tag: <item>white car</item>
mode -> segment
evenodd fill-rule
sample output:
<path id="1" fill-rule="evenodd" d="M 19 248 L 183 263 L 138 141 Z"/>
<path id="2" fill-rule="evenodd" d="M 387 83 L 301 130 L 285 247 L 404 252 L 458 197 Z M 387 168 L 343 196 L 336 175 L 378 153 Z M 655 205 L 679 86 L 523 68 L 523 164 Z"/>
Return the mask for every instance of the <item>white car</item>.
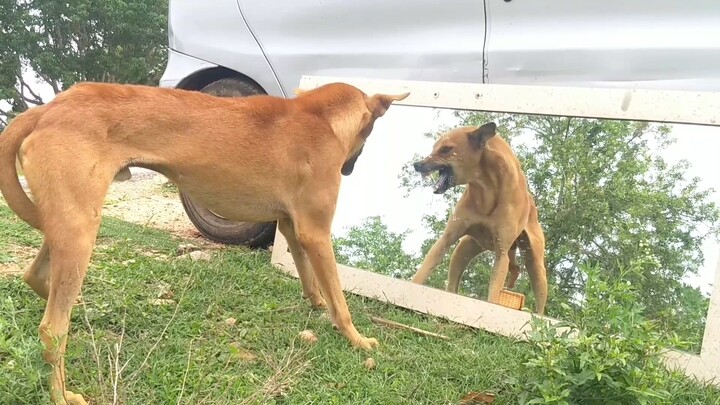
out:
<path id="1" fill-rule="evenodd" d="M 361 0 L 169 0 L 169 61 L 159 85 L 206 92 L 220 96 L 245 96 L 260 94 L 291 97 L 302 75 L 313 75 L 453 82 L 530 84 L 720 91 L 720 2 L 713 0 L 608 0 L 604 1 L 554 0 Z M 275 223 L 245 223 L 229 221 L 194 203 L 187 195 L 180 194 L 188 217 L 205 237 L 223 243 L 262 247 L 269 245 L 274 239 Z"/>

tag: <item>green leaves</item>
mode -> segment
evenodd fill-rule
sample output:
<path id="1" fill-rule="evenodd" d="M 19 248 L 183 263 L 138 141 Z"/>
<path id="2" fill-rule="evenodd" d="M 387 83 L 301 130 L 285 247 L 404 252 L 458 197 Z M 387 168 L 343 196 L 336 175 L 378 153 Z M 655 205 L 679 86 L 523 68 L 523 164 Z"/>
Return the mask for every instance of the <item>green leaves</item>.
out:
<path id="1" fill-rule="evenodd" d="M 667 387 L 674 376 L 665 369 L 661 360 L 663 334 L 657 329 L 657 324 L 644 318 L 639 292 L 628 283 L 619 279 L 608 280 L 604 270 L 584 266 L 580 269 L 587 279 L 583 303 L 578 311 L 567 314 L 569 321 L 554 326 L 534 316 L 532 323 L 532 332 L 528 335 L 533 353 L 524 359 L 520 386 L 524 396 L 523 403 L 578 404 L 596 404 L 605 403 L 628 404 L 669 403 L 671 395 Z M 568 332 L 559 333 L 560 327 L 571 327 L 579 333 L 571 338 Z M 627 277 L 640 270 L 633 268 L 621 272 Z"/>
<path id="2" fill-rule="evenodd" d="M 407 254 L 403 249 L 402 244 L 408 232 L 398 233 L 391 232 L 378 216 L 374 216 L 365 219 L 362 224 L 350 228 L 345 236 L 333 238 L 336 259 L 340 263 L 355 267 L 368 269 L 401 278 L 410 278 L 414 273 L 416 268 L 420 263 L 420 258 Z"/>
<path id="3" fill-rule="evenodd" d="M 109 1 L 81 0 L 70 2 L 58 2 L 54 0 L 0 0 L 0 13 L 3 17 L 0 26 L 3 34 L 0 38 L 0 100 L 12 104 L 14 112 L 20 112 L 31 106 L 44 103 L 33 83 L 27 83 L 20 71 L 30 68 L 35 72 L 39 80 L 56 93 L 79 81 L 91 81 L 148 84 L 157 84 L 166 61 L 167 27 L 167 1 L 157 0 L 113 0 Z M 2 109 L 0 113 L 0 125 L 11 118 L 13 111 Z"/>

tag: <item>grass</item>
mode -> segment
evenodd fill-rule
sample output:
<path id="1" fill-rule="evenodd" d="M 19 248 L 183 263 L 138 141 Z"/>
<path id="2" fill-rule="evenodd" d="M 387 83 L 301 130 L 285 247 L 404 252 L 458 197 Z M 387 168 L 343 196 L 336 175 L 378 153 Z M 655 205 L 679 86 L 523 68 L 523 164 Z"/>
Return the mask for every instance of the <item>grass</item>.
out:
<path id="1" fill-rule="evenodd" d="M 166 233 L 112 219 L 104 219 L 91 267 L 83 288 L 83 302 L 74 308 L 66 360 L 68 389 L 82 393 L 95 404 L 394 404 L 405 403 L 434 404 L 457 403 L 466 393 L 488 391 L 498 395 L 495 404 L 517 404 L 519 364 L 530 346 L 349 294 L 348 302 L 360 333 L 379 338 L 381 346 L 371 353 L 355 350 L 333 328 L 323 312 L 311 310 L 301 299 L 300 283 L 270 266 L 267 252 L 252 252 L 239 248 L 211 249 L 212 261 L 194 261 L 177 257 L 180 244 L 188 243 Z M 43 362 L 37 332 L 45 304 L 17 277 L 0 277 L 0 350 L 0 404 L 43 404 L 48 402 L 46 379 L 49 369 Z M 40 235 L 21 222 L 5 207 L 0 205 L 0 258 L 12 246 L 40 247 Z M 683 381 L 676 383 L 677 403 L 720 404 L 719 392 Z M 369 317 L 375 315 L 451 337 L 446 341 L 373 324 Z M 312 345 L 297 337 L 304 329 L 313 330 L 319 341 Z M 377 365 L 369 370 L 363 364 L 370 355 Z"/>
<path id="2" fill-rule="evenodd" d="M 520 355 L 527 346 L 352 295 L 348 297 L 354 320 L 360 332 L 380 339 L 381 347 L 370 353 L 350 348 L 346 340 L 335 331 L 322 311 L 312 311 L 302 299 L 299 283 L 270 266 L 268 253 L 229 248 L 213 251 L 213 261 L 202 262 L 176 258 L 178 247 L 183 241 L 162 232 L 106 218 L 102 226 L 92 264 L 83 289 L 84 304 L 74 306 L 66 363 L 69 389 L 80 392 L 95 403 L 158 404 L 319 403 L 340 404 L 455 403 L 470 391 L 491 391 L 499 395 L 496 404 L 516 403 L 512 379 Z M 47 403 L 46 376 L 49 370 L 42 360 L 37 330 L 45 304 L 17 277 L 0 278 L 0 349 L 0 404 Z M 21 222 L 5 207 L 0 205 L 0 253 L 12 244 L 39 247 L 40 235 Z M 371 323 L 371 314 L 450 336 L 450 341 L 425 337 Z M 314 345 L 297 339 L 303 329 L 313 330 L 319 341 Z M 368 370 L 363 364 L 370 355 L 377 366 Z M 229 317 L 237 320 L 233 326 L 225 322 Z"/>
<path id="3" fill-rule="evenodd" d="M 161 193 L 165 196 L 177 196 L 179 190 L 175 184 L 169 181 L 167 181 L 160 186 Z"/>

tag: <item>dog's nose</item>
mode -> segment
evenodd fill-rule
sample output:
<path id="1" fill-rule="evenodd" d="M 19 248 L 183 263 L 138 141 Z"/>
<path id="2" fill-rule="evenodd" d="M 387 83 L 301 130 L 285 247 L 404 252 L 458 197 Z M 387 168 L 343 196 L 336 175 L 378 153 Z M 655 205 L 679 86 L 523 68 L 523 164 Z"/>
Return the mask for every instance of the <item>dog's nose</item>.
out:
<path id="1" fill-rule="evenodd" d="M 422 161 L 418 161 L 413 164 L 414 169 L 419 172 L 423 170 L 424 165 Z"/>

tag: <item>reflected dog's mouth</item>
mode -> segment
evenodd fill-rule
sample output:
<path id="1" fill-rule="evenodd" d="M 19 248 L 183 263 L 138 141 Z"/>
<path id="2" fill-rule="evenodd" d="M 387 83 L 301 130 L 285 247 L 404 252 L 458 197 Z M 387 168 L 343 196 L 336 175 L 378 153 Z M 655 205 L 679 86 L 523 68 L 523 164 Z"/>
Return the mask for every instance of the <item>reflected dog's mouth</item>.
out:
<path id="1" fill-rule="evenodd" d="M 438 173 L 438 178 L 434 185 L 435 187 L 434 194 L 442 194 L 455 185 L 455 179 L 452 166 L 442 166 L 438 166 L 435 171 Z M 423 175 L 424 177 L 432 172 L 424 172 Z"/>

